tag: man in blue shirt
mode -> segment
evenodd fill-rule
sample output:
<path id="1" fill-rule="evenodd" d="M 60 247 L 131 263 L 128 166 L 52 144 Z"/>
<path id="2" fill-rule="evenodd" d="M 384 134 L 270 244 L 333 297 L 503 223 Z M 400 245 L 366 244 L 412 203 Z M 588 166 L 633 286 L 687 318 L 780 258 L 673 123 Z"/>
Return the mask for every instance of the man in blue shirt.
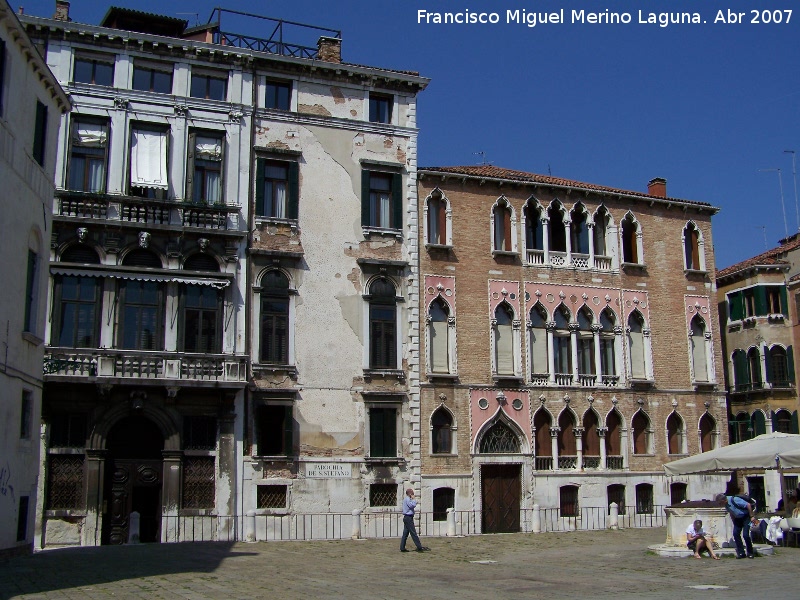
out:
<path id="1" fill-rule="evenodd" d="M 750 534 L 750 529 L 748 521 L 757 525 L 758 521 L 753 514 L 753 505 L 745 499 L 738 496 L 727 496 L 724 494 L 718 494 L 715 499 L 719 502 L 725 501 L 725 508 L 731 517 L 733 524 L 733 536 L 737 552 L 737 558 L 754 558 L 754 552 Z M 744 545 L 742 541 L 742 535 L 744 538 Z"/>
<path id="2" fill-rule="evenodd" d="M 401 552 L 408 552 L 405 547 L 408 536 L 410 534 L 418 552 L 423 552 L 431 550 L 421 545 L 420 541 L 415 528 L 414 519 L 415 510 L 418 503 L 415 499 L 415 494 L 413 489 L 410 488 L 406 490 L 406 494 L 403 500 L 403 517 L 404 529 L 401 540 L 400 549 Z"/>

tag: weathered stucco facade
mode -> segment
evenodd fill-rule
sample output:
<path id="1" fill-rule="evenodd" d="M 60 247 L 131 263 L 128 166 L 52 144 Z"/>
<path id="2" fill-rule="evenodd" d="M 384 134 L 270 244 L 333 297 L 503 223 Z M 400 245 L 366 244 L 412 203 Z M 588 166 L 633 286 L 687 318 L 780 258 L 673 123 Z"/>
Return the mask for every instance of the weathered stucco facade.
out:
<path id="1" fill-rule="evenodd" d="M 664 180 L 652 180 L 647 195 L 486 166 L 420 168 L 421 261 L 420 274 L 424 302 L 421 311 L 421 443 L 423 497 L 440 516 L 448 504 L 457 510 L 479 511 L 483 530 L 516 530 L 534 505 L 579 518 L 582 510 L 622 503 L 642 518 L 674 500 L 708 497 L 724 487 L 724 477 L 666 478 L 662 463 L 727 443 L 726 414 L 715 292 L 711 216 L 718 210 L 704 203 L 669 199 Z"/>
<path id="2" fill-rule="evenodd" d="M 4 286 L 0 317 L 3 327 L 3 357 L 0 369 L 0 556 L 32 551 L 39 467 L 39 427 L 43 383 L 41 374 L 47 281 L 47 247 L 52 218 L 46 208 L 52 197 L 59 116 L 69 109 L 69 100 L 37 52 L 9 5 L 4 0 L 0 5 L 0 182 L 0 219 L 3 225 L 0 247 L 5 258 L 0 273 Z"/>

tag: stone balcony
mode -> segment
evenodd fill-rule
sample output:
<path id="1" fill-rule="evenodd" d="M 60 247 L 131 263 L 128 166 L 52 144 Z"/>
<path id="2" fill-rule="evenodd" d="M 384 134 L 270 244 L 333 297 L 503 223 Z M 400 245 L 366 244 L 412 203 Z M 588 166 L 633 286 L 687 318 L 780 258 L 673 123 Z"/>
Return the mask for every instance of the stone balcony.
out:
<path id="1" fill-rule="evenodd" d="M 173 385 L 190 384 L 197 387 L 216 387 L 241 388 L 246 384 L 248 375 L 247 370 L 248 357 L 239 355 L 207 354 L 106 349 L 81 349 L 50 347 L 46 349 L 43 365 L 46 381 L 117 384 L 132 383 L 139 385 Z"/>
<path id="2" fill-rule="evenodd" d="M 58 190 L 53 212 L 56 220 L 70 221 L 75 218 L 83 222 L 87 220 L 124 226 L 130 224 L 137 227 L 143 224 L 165 228 L 190 228 L 198 230 L 209 230 L 230 235 L 246 235 L 246 232 L 240 231 L 240 207 L 233 205 L 203 205 L 165 200 L 157 200 L 128 196 L 77 192 Z"/>

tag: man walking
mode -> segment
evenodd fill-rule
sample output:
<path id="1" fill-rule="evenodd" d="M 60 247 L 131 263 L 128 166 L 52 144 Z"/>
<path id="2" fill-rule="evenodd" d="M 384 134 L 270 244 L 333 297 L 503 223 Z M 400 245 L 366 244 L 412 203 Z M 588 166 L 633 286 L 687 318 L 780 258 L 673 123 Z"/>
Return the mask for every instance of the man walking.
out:
<path id="1" fill-rule="evenodd" d="M 757 524 L 758 521 L 753 514 L 753 505 L 745 499 L 738 496 L 727 496 L 724 494 L 718 494 L 715 499 L 719 502 L 725 501 L 725 505 L 726 511 L 730 514 L 733 524 L 733 535 L 737 553 L 737 558 L 754 558 L 754 552 L 750 534 L 750 523 Z M 744 535 L 744 545 L 742 541 L 742 535 Z"/>
<path id="2" fill-rule="evenodd" d="M 404 529 L 401 540 L 400 549 L 401 552 L 408 552 L 405 547 L 408 536 L 410 534 L 418 552 L 423 552 L 431 550 L 421 545 L 420 541 L 415 528 L 414 519 L 415 510 L 418 503 L 415 499 L 415 494 L 413 489 L 410 488 L 406 490 L 406 494 L 403 500 L 403 517 Z"/>

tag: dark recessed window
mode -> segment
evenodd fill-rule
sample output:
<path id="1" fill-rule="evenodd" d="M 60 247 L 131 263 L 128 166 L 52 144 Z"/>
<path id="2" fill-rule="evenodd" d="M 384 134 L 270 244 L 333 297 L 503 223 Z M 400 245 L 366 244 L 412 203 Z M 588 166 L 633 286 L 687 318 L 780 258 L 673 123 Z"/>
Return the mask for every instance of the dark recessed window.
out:
<path id="1" fill-rule="evenodd" d="M 290 110 L 291 100 L 291 93 L 292 87 L 291 82 L 274 81 L 266 80 L 266 92 L 265 107 L 268 108 L 283 110 Z"/>
<path id="2" fill-rule="evenodd" d="M 201 73 L 193 74 L 191 80 L 191 86 L 190 95 L 195 98 L 218 100 L 224 101 L 227 97 L 227 76 L 217 75 L 218 76 Z"/>
<path id="3" fill-rule="evenodd" d="M 263 456 L 289 456 L 293 449 L 293 405 L 264 405 L 257 408 L 257 454 Z"/>
<path id="4" fill-rule="evenodd" d="M 134 66 L 133 77 L 133 89 L 143 91 L 168 94 L 172 91 L 172 68 L 158 68 L 147 66 Z"/>
<path id="5" fill-rule="evenodd" d="M 397 413 L 397 409 L 393 407 L 371 407 L 369 410 L 370 432 L 370 449 L 369 456 L 375 458 L 393 458 L 397 456 L 397 436 L 396 431 Z"/>
<path id="6" fill-rule="evenodd" d="M 287 507 L 287 492 L 288 486 L 284 485 L 257 485 L 257 509 L 278 509 Z"/>
<path id="7" fill-rule="evenodd" d="M 33 408 L 33 397 L 32 392 L 23 389 L 21 401 L 20 436 L 21 439 L 29 439 L 31 435 Z"/>
<path id="8" fill-rule="evenodd" d="M 47 122 L 48 114 L 47 107 L 42 103 L 37 101 L 36 106 L 34 134 L 32 153 L 34 159 L 40 166 L 44 166 L 46 155 Z"/>
<path id="9" fill-rule="evenodd" d="M 113 59 L 103 59 L 83 57 L 76 57 L 74 65 L 73 82 L 109 86 L 113 85 L 114 66 Z"/>
<path id="10" fill-rule="evenodd" d="M 386 123 L 386 124 L 391 123 L 392 115 L 392 109 L 393 101 L 391 96 L 376 94 L 370 94 L 369 99 L 369 122 Z"/>
<path id="11" fill-rule="evenodd" d="M 184 450 L 199 450 L 212 451 L 216 449 L 217 429 L 217 418 L 210 416 L 184 416 L 183 446 Z"/>

